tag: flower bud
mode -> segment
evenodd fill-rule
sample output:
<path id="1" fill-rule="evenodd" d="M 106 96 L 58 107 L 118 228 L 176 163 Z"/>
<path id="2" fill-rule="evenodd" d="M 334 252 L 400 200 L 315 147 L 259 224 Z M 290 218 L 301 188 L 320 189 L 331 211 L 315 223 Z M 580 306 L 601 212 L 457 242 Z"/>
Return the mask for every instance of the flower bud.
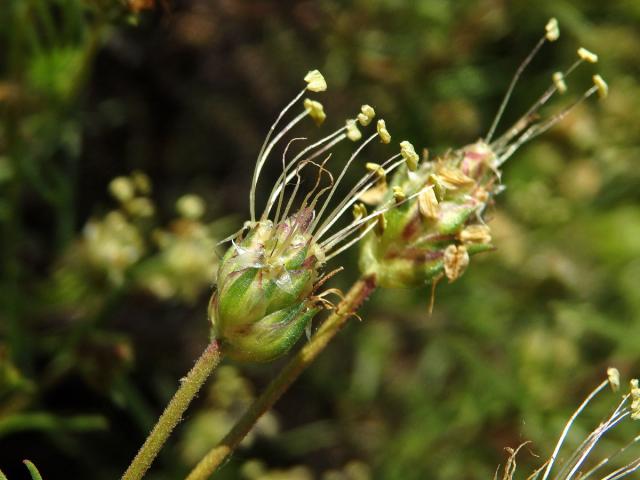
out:
<path id="1" fill-rule="evenodd" d="M 313 215 L 309 209 L 303 210 L 275 225 L 269 220 L 259 221 L 251 228 L 245 238 L 234 243 L 227 251 L 222 260 L 218 271 L 217 288 L 210 303 L 209 314 L 213 327 L 213 335 L 221 341 L 226 354 L 239 361 L 268 362 L 287 352 L 300 336 L 311 319 L 319 309 L 309 297 L 318 278 L 317 270 L 322 262 L 322 252 L 312 241 L 308 228 Z"/>

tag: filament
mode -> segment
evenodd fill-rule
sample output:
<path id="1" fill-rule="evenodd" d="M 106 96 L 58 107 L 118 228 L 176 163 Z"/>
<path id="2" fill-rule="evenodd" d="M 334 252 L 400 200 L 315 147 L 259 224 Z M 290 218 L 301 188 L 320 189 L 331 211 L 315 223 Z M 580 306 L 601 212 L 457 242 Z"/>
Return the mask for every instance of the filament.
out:
<path id="1" fill-rule="evenodd" d="M 277 125 L 286 113 L 294 104 L 298 102 L 305 93 L 307 89 L 306 88 L 299 92 L 294 98 L 280 113 L 271 127 L 262 145 L 259 153 L 253 175 L 250 193 L 250 209 L 251 221 L 255 223 L 255 192 L 260 171 L 264 163 L 262 159 L 263 154 L 274 131 Z"/>

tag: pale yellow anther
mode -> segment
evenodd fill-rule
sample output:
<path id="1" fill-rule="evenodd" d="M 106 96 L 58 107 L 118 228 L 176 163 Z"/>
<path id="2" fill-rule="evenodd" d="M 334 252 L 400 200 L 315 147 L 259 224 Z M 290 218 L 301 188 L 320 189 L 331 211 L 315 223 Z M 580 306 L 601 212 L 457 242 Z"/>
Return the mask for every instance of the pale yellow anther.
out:
<path id="1" fill-rule="evenodd" d="M 391 136 L 386 127 L 386 123 L 383 119 L 379 119 L 377 123 L 377 132 L 380 138 L 381 142 L 385 144 L 389 144 L 391 140 Z"/>
<path id="2" fill-rule="evenodd" d="M 437 219 L 439 212 L 439 205 L 433 187 L 423 190 L 418 196 L 418 207 L 421 215 L 427 219 Z"/>
<path id="3" fill-rule="evenodd" d="M 321 92 L 327 90 L 327 84 L 322 74 L 317 70 L 313 70 L 308 72 L 304 78 L 304 81 L 308 83 L 306 89 L 313 92 Z"/>
<path id="4" fill-rule="evenodd" d="M 356 121 L 352 119 L 346 120 L 346 134 L 348 139 L 355 142 L 360 140 L 363 137 L 359 129 L 358 129 Z"/>
<path id="5" fill-rule="evenodd" d="M 419 157 L 415 150 L 413 145 L 407 141 L 402 141 L 400 144 L 401 150 L 401 154 L 407 165 L 407 168 L 411 171 L 416 171 L 418 166 Z"/>
<path id="6" fill-rule="evenodd" d="M 135 191 L 133 182 L 127 177 L 121 176 L 113 179 L 109 184 L 109 190 L 112 196 L 117 200 L 124 203 L 130 200 L 134 197 Z"/>
<path id="7" fill-rule="evenodd" d="M 387 221 L 383 213 L 376 215 L 376 224 L 375 229 L 376 233 L 380 236 L 383 234 L 386 229 L 387 225 Z"/>
<path id="8" fill-rule="evenodd" d="M 361 108 L 361 113 L 358 114 L 357 119 L 362 126 L 368 126 L 375 117 L 375 110 L 369 105 L 364 104 Z"/>
<path id="9" fill-rule="evenodd" d="M 592 63 L 597 63 L 598 59 L 598 56 L 594 53 L 586 49 L 587 48 L 580 47 L 577 51 L 579 58 L 587 62 Z"/>
<path id="10" fill-rule="evenodd" d="M 452 282 L 461 276 L 466 269 L 469 263 L 469 255 L 465 246 L 450 245 L 445 249 L 443 258 L 445 274 L 451 283 Z"/>
<path id="11" fill-rule="evenodd" d="M 567 90 L 567 86 L 565 81 L 562 72 L 556 72 L 552 75 L 552 79 L 555 86 L 557 90 L 560 94 L 564 94 Z"/>
<path id="12" fill-rule="evenodd" d="M 468 225 L 460 232 L 459 237 L 460 241 L 464 244 L 481 244 L 485 245 L 490 244 L 492 240 L 489 227 L 485 225 Z"/>
<path id="13" fill-rule="evenodd" d="M 620 374 L 617 368 L 615 368 L 611 367 L 607 369 L 607 375 L 610 387 L 611 387 L 614 392 L 617 392 L 620 388 Z"/>
<path id="14" fill-rule="evenodd" d="M 545 27 L 546 32 L 545 36 L 548 41 L 553 42 L 558 39 L 560 34 L 558 21 L 555 17 L 550 18 Z"/>
<path id="15" fill-rule="evenodd" d="M 407 199 L 406 198 L 406 194 L 400 186 L 394 186 L 393 189 L 393 194 L 394 200 L 398 203 L 402 202 Z"/>
<path id="16" fill-rule="evenodd" d="M 324 111 L 323 105 L 319 102 L 309 99 L 304 99 L 304 107 L 310 116 L 318 126 L 322 124 L 326 118 L 326 115 Z"/>
<path id="17" fill-rule="evenodd" d="M 608 92 L 609 90 L 608 85 L 605 81 L 600 75 L 597 74 L 592 77 L 594 84 L 597 88 L 598 96 L 602 99 L 607 97 L 608 96 Z"/>
<path id="18" fill-rule="evenodd" d="M 384 183 L 386 179 L 386 172 L 384 168 L 380 165 L 376 163 L 370 162 L 365 164 L 365 166 L 368 171 L 375 174 L 375 175 L 378 179 L 380 182 Z"/>
<path id="19" fill-rule="evenodd" d="M 366 217 L 367 213 L 367 211 L 366 206 L 362 203 L 355 203 L 353 207 L 353 216 L 356 221 Z"/>

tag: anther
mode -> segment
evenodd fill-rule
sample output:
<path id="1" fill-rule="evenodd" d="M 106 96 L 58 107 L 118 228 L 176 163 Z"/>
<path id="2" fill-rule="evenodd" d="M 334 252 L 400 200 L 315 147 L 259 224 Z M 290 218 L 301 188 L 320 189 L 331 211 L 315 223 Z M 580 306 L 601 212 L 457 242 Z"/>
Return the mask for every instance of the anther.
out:
<path id="1" fill-rule="evenodd" d="M 553 83 L 560 94 L 564 94 L 567 90 L 567 86 L 562 72 L 555 72 L 552 76 Z"/>
<path id="2" fill-rule="evenodd" d="M 437 219 L 439 210 L 439 205 L 436 196 L 434 192 L 434 187 L 423 190 L 418 196 L 418 205 L 421 215 L 427 219 Z"/>
<path id="3" fill-rule="evenodd" d="M 320 71 L 316 70 L 313 70 L 308 72 L 304 78 L 304 81 L 308 83 L 306 89 L 313 92 L 321 92 L 327 90 L 327 85 L 326 81 Z"/>
<path id="4" fill-rule="evenodd" d="M 323 105 L 319 102 L 309 99 L 304 99 L 304 107 L 310 116 L 318 126 L 322 124 L 326 118 L 326 115 L 324 111 Z"/>
<path id="5" fill-rule="evenodd" d="M 377 132 L 380 138 L 381 142 L 385 144 L 389 144 L 391 140 L 391 136 L 386 127 L 385 121 L 383 119 L 379 119 L 377 123 Z"/>
<path id="6" fill-rule="evenodd" d="M 597 74 L 592 77 L 594 83 L 597 88 L 598 96 L 602 99 L 607 97 L 608 95 L 608 86 L 604 79 L 599 75 Z"/>
<path id="7" fill-rule="evenodd" d="M 361 113 L 358 114 L 357 119 L 359 123 L 363 126 L 368 126 L 375 117 L 375 110 L 370 106 L 365 104 L 361 108 Z"/>
<path id="8" fill-rule="evenodd" d="M 592 63 L 597 63 L 598 60 L 598 56 L 594 53 L 590 51 L 583 47 L 580 47 L 577 51 L 579 58 L 587 62 Z"/>
<path id="9" fill-rule="evenodd" d="M 394 186 L 393 189 L 393 196 L 396 203 L 400 203 L 404 201 L 406 199 L 406 195 L 402 188 L 399 186 Z"/>
<path id="10" fill-rule="evenodd" d="M 415 150 L 413 145 L 407 141 L 402 141 L 400 144 L 401 150 L 401 154 L 407 165 L 407 168 L 411 171 L 416 171 L 418 166 L 419 157 Z"/>
<path id="11" fill-rule="evenodd" d="M 356 121 L 352 119 L 346 120 L 346 134 L 348 139 L 355 142 L 360 140 L 363 137 L 359 129 L 358 129 Z"/>
<path id="12" fill-rule="evenodd" d="M 559 26 L 558 22 L 556 18 L 552 17 L 547 23 L 545 27 L 546 32 L 545 37 L 548 41 L 553 42 L 558 39 L 560 34 L 559 30 Z"/>

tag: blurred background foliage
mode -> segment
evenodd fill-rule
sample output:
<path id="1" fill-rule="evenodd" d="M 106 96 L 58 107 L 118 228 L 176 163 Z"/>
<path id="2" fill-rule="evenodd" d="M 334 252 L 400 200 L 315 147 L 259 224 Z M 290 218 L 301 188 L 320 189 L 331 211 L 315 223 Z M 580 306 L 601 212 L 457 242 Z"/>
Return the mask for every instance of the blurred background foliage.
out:
<path id="1" fill-rule="evenodd" d="M 506 192 L 500 197 L 490 222 L 497 251 L 472 259 L 473 266 L 456 284 L 438 286 L 434 314 L 427 315 L 428 289 L 376 293 L 356 320 L 261 422 L 219 478 L 270 479 L 487 479 L 505 458 L 504 448 L 532 439 L 531 451 L 547 456 L 567 417 L 612 363 L 628 375 L 638 374 L 640 331 L 640 171 L 638 167 L 640 128 L 640 4 L 636 1 L 499 1 L 387 0 L 245 1 L 223 0 L 4 0 L 0 14 L 0 467 L 11 478 L 26 478 L 20 460 L 33 459 L 45 478 L 118 478 L 183 375 L 208 341 L 206 308 L 217 260 L 215 243 L 237 229 L 247 215 L 250 173 L 265 132 L 279 110 L 299 88 L 305 71 L 319 67 L 331 86 L 322 99 L 331 125 L 339 125 L 367 102 L 385 117 L 392 135 L 439 153 L 484 136 L 514 70 L 541 34 L 548 16 L 560 19 L 561 41 L 547 46 L 529 68 L 507 111 L 504 126 L 523 112 L 546 85 L 552 72 L 572 62 L 578 45 L 600 53 L 598 71 L 610 82 L 611 96 L 604 102 L 589 102 L 510 161 L 505 170 Z M 258 366 L 226 364 L 212 378 L 148 478 L 177 479 L 221 436 L 281 365 Z M 348 268 L 333 283 L 345 289 L 357 275 L 355 249 L 339 259 Z M 585 67 L 569 84 L 575 96 L 588 87 L 593 71 Z M 589 430 L 588 420 L 569 439 L 575 443 Z M 595 421 L 613 403 L 604 401 L 590 420 Z M 536 465 L 539 460 L 524 452 L 520 464 Z M 273 180 L 279 171 L 275 161 L 264 177 Z M 636 433 L 622 430 L 619 441 Z"/>

